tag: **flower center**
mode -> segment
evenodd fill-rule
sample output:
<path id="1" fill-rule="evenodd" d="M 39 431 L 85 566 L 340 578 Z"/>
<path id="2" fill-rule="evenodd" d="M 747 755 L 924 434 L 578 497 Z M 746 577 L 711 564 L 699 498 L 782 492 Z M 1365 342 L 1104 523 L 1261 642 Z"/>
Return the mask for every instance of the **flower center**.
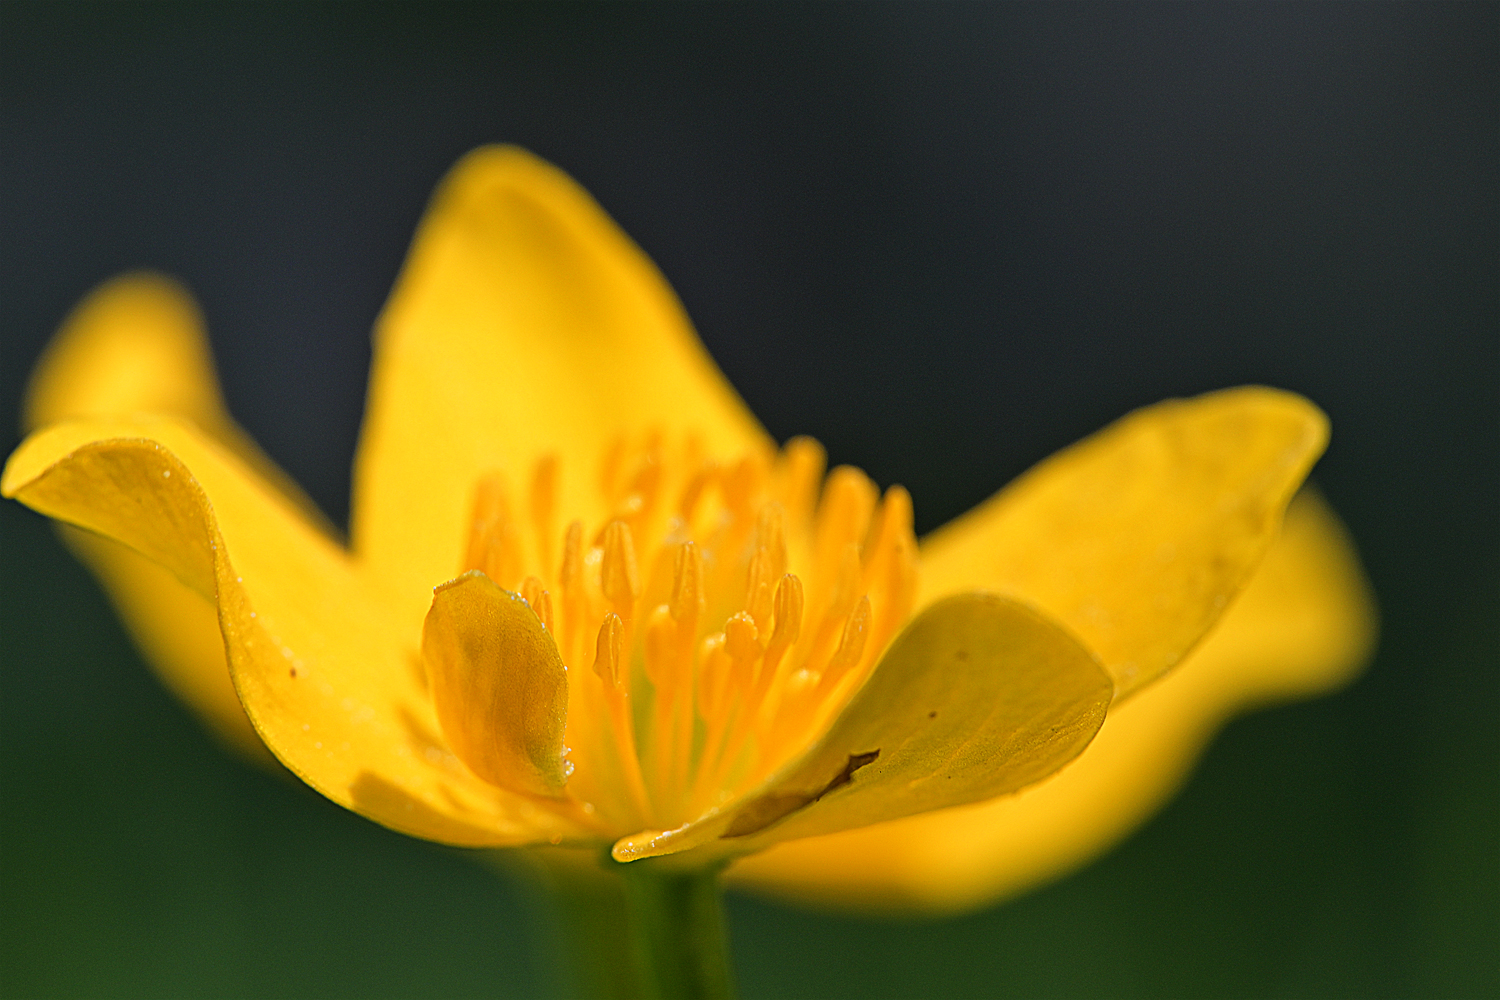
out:
<path id="1" fill-rule="evenodd" d="M 910 496 L 894 486 L 881 498 L 869 478 L 853 467 L 837 467 L 824 479 L 824 450 L 810 438 L 794 438 L 776 455 L 751 454 L 725 465 L 707 458 L 692 440 L 670 449 L 658 433 L 632 446 L 622 438 L 606 451 L 599 476 L 602 524 L 573 520 L 559 532 L 559 463 L 553 455 L 540 459 L 532 472 L 523 516 L 503 473 L 487 473 L 475 485 L 463 570 L 480 570 L 498 585 L 521 595 L 549 632 L 568 670 L 569 795 L 610 828 L 675 827 L 753 786 L 807 745 L 852 694 L 910 611 L 916 591 L 917 565 Z"/>

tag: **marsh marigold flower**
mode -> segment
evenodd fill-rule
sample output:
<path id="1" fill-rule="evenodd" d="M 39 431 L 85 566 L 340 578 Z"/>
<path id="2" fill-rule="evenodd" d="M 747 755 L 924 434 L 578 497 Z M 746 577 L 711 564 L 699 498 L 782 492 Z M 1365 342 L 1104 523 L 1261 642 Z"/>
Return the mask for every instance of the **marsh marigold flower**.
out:
<path id="1" fill-rule="evenodd" d="M 461 846 L 608 845 L 619 862 L 669 854 L 688 867 L 740 859 L 730 877 L 802 898 L 937 909 L 978 904 L 1080 862 L 1119 836 L 1167 794 L 1219 722 L 1243 705 L 1326 690 L 1350 676 L 1367 649 L 1373 617 L 1353 552 L 1328 507 L 1300 486 L 1328 437 L 1325 417 L 1300 396 L 1246 387 L 1144 408 L 1044 462 L 978 508 L 920 542 L 913 536 L 912 497 L 846 466 L 826 471 L 823 448 L 804 437 L 776 447 L 714 367 L 661 275 L 582 190 L 554 168 L 513 148 L 483 148 L 464 159 L 438 190 L 379 325 L 347 547 L 224 412 L 196 310 L 175 284 L 146 274 L 116 279 L 79 306 L 39 366 L 24 419 L 33 432 L 7 462 L 2 492 L 66 524 L 66 540 L 100 576 L 134 635 L 170 686 L 241 748 L 264 747 L 325 796 L 389 828 Z"/>

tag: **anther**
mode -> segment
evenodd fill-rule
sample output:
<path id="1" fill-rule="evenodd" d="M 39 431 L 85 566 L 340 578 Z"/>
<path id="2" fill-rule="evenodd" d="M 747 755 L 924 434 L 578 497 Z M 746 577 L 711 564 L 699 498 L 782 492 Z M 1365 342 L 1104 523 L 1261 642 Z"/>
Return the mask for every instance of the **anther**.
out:
<path id="1" fill-rule="evenodd" d="M 674 653 L 676 624 L 673 619 L 668 605 L 663 604 L 655 607 L 648 617 L 643 640 L 643 661 L 647 676 L 660 690 L 668 680 Z"/>
<path id="2" fill-rule="evenodd" d="M 762 655 L 763 650 L 757 639 L 757 628 L 753 619 L 747 613 L 741 612 L 732 616 L 726 621 L 724 629 L 726 651 L 734 661 L 737 674 L 744 680 L 750 679 L 744 676 L 750 665 Z"/>
<path id="3" fill-rule="evenodd" d="M 530 511 L 536 536 L 538 552 L 543 575 L 550 578 L 554 567 L 553 554 L 554 522 L 558 491 L 559 463 L 556 454 L 549 453 L 538 460 L 533 471 L 530 496 Z"/>
<path id="4" fill-rule="evenodd" d="M 553 632 L 553 619 L 550 595 L 543 587 L 541 580 L 534 576 L 529 576 L 523 581 L 520 591 L 521 595 L 549 633 Z"/>
<path id="5" fill-rule="evenodd" d="M 802 583 L 796 575 L 788 573 L 783 576 L 776 589 L 774 604 L 775 623 L 770 647 L 784 649 L 792 645 L 800 638 L 801 622 L 804 604 L 804 593 Z"/>
<path id="6" fill-rule="evenodd" d="M 722 721 L 723 709 L 723 696 L 732 667 L 732 661 L 724 648 L 726 640 L 724 633 L 720 632 L 705 637 L 699 645 L 697 660 L 699 665 L 699 681 L 696 688 L 698 712 L 711 727 L 717 725 Z"/>
<path id="7" fill-rule="evenodd" d="M 681 494 L 678 503 L 678 513 L 685 523 L 691 523 L 698 504 L 706 489 L 718 477 L 719 469 L 715 463 L 709 461 L 704 463 L 688 481 Z"/>
<path id="8" fill-rule="evenodd" d="M 773 578 L 778 578 L 786 572 L 788 555 L 785 527 L 785 510 L 779 503 L 771 502 L 762 506 L 758 515 L 756 532 L 757 544 L 769 553 L 771 563 L 769 567 Z"/>
<path id="9" fill-rule="evenodd" d="M 583 524 L 576 520 L 569 524 L 565 534 L 562 563 L 559 573 L 559 581 L 564 588 L 575 586 L 579 581 L 582 569 L 582 540 Z"/>
<path id="10" fill-rule="evenodd" d="M 752 456 L 745 456 L 729 472 L 722 485 L 723 495 L 727 507 L 738 516 L 743 516 L 748 510 L 754 497 L 760 486 L 761 470 L 759 465 Z"/>
<path id="11" fill-rule="evenodd" d="M 745 610 L 763 632 L 769 633 L 773 606 L 773 590 L 777 579 L 774 569 L 775 561 L 768 549 L 762 546 L 752 556 L 748 570 Z"/>
<path id="12" fill-rule="evenodd" d="M 673 620 L 695 622 L 705 607 L 706 597 L 704 587 L 702 555 L 697 545 L 689 540 L 678 549 L 675 560 L 670 609 Z"/>
<path id="13" fill-rule="evenodd" d="M 605 683 L 608 690 L 620 690 L 620 663 L 623 652 L 623 623 L 616 614 L 610 612 L 605 615 L 598 634 L 594 667 L 594 671 Z"/>
<path id="14" fill-rule="evenodd" d="M 837 572 L 829 599 L 828 614 L 841 617 L 846 615 L 855 601 L 860 579 L 860 547 L 857 543 L 849 542 L 843 548 L 840 554 Z"/>
<path id="15" fill-rule="evenodd" d="M 783 448 L 779 463 L 781 494 L 785 505 L 795 524 L 804 526 L 812 514 L 826 464 L 826 452 L 820 443 L 811 437 L 799 436 L 788 441 Z"/>
<path id="16" fill-rule="evenodd" d="M 901 541 L 912 534 L 913 509 L 910 495 L 903 486 L 896 485 L 887 490 L 878 514 L 870 530 L 871 537 L 866 549 L 866 563 L 863 581 L 866 590 L 870 587 L 886 561 L 894 557 Z"/>
<path id="17" fill-rule="evenodd" d="M 871 606 L 867 597 L 861 597 L 845 621 L 838 647 L 829 662 L 819 681 L 819 690 L 825 694 L 858 662 L 864 650 L 871 614 Z"/>
<path id="18" fill-rule="evenodd" d="M 625 522 L 617 520 L 610 523 L 604 533 L 601 569 L 601 590 L 606 599 L 615 605 L 616 613 L 629 613 L 635 599 L 640 594 L 640 581 L 632 532 Z"/>
<path id="19" fill-rule="evenodd" d="M 511 586 L 520 574 L 523 563 L 519 539 L 511 515 L 509 491 L 503 474 L 497 471 L 485 474 L 477 481 L 471 508 L 470 530 L 467 542 L 463 570 L 478 569 L 502 587 Z"/>
<path id="20" fill-rule="evenodd" d="M 624 435 L 620 434 L 611 440 L 605 451 L 600 472 L 600 484 L 602 496 L 612 501 L 617 495 L 618 484 L 627 444 Z"/>

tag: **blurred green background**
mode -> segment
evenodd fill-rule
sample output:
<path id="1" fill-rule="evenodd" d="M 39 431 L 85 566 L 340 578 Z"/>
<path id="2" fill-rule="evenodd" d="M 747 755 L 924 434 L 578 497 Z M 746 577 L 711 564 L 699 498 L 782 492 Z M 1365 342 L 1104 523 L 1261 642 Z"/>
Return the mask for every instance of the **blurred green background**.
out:
<path id="1" fill-rule="evenodd" d="M 964 510 L 1033 462 L 1138 404 L 1227 385 L 1259 381 L 1305 392 L 1333 417 L 1333 446 L 1314 476 L 1353 529 L 1384 608 L 1381 650 L 1364 679 L 1336 697 L 1254 714 L 1227 727 L 1176 801 L 1113 854 L 1055 885 L 972 916 L 910 923 L 815 914 L 735 895 L 728 908 L 745 997 L 1500 996 L 1500 341 L 1497 193 L 1500 9 L 1493 5 L 977 6 L 92 6 L 0 5 L 0 422 L 8 451 L 26 372 L 64 313 L 98 280 L 143 265 L 178 274 L 203 300 L 231 410 L 337 521 L 343 522 L 372 324 L 431 187 L 456 157 L 486 140 L 525 144 L 577 176 L 663 267 L 722 367 L 777 438 L 811 432 L 840 460 L 912 489 L 922 531 Z M 90 581 L 37 515 L 0 504 L 0 992 L 7 996 L 546 996 L 558 990 L 550 939 L 526 892 L 454 851 L 402 838 L 229 757 L 153 682 Z"/>

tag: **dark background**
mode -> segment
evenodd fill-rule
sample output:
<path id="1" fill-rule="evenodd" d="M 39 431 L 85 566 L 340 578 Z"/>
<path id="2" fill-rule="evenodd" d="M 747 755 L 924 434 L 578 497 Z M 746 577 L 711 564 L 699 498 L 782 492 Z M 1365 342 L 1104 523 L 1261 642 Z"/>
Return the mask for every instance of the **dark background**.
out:
<path id="1" fill-rule="evenodd" d="M 825 917 L 736 896 L 729 907 L 745 996 L 1500 996 L 1500 537 L 1500 275 L 1497 182 L 1500 9 L 1493 5 L 588 7 L 334 6 L 98 7 L 4 3 L 0 22 L 0 414 L 14 414 L 29 366 L 63 315 L 90 286 L 121 270 L 149 265 L 182 277 L 204 304 L 232 412 L 341 523 L 369 356 L 368 333 L 434 183 L 463 151 L 495 139 L 523 144 L 573 173 L 662 266 L 722 367 L 777 438 L 811 432 L 840 460 L 912 488 L 922 531 L 962 511 L 1039 458 L 1135 406 L 1173 395 L 1260 381 L 1304 392 L 1332 415 L 1334 443 L 1314 475 L 1354 530 L 1384 609 L 1382 650 L 1365 678 L 1340 696 L 1245 717 L 1225 730 L 1180 798 L 1109 858 L 1047 889 L 967 918 L 908 923 Z M 529 996 L 555 988 L 545 941 L 520 891 L 454 852 L 402 838 L 226 756 L 147 675 L 87 575 L 61 552 L 41 517 L 0 505 L 4 557 L 0 699 L 0 991 L 13 996 Z"/>

